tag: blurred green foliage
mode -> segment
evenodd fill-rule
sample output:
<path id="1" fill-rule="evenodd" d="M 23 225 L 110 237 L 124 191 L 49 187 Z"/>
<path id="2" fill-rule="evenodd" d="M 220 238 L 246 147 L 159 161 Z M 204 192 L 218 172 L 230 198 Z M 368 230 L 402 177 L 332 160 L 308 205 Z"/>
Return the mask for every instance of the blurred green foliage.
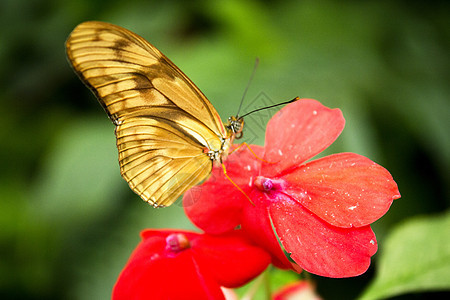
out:
<path id="1" fill-rule="evenodd" d="M 385 241 L 384 251 L 379 257 L 379 262 L 377 266 L 377 274 L 376 278 L 365 292 L 361 300 L 367 300 L 385 298 L 389 296 L 402 294 L 413 291 L 444 290 L 450 290 L 450 242 L 441 242 L 448 239 L 450 226 L 450 212 L 444 214 L 429 216 L 423 216 L 412 218 L 398 226 L 389 234 Z"/>
<path id="2" fill-rule="evenodd" d="M 449 79 L 450 5 L 445 1 L 241 1 L 184 1 L 16 0 L 1 0 L 0 5 L 0 113 L 2 117 L 0 131 L 2 166 L 0 185 L 0 298 L 8 299 L 107 299 L 120 271 L 139 239 L 139 230 L 146 228 L 192 228 L 179 203 L 167 209 L 152 209 L 131 192 L 120 177 L 112 125 L 92 95 L 71 70 L 65 58 L 64 42 L 71 30 L 80 22 L 94 19 L 118 24 L 143 36 L 173 60 L 206 94 L 223 118 L 235 114 L 257 56 L 261 62 L 244 103 L 245 110 L 287 100 L 297 96 L 317 99 L 329 107 L 340 107 L 346 118 L 346 127 L 341 137 L 326 153 L 348 151 L 365 155 L 387 168 L 399 185 L 402 196 L 385 216 L 373 226 L 383 252 L 383 237 L 395 226 L 416 215 L 431 215 L 449 209 L 450 179 L 450 90 Z M 315 277 L 319 291 L 325 299 L 353 299 L 367 286 L 374 274 L 376 262 L 367 273 L 357 278 L 333 279 Z M 259 114 L 245 120 L 247 142 L 260 144 L 264 143 L 264 125 L 271 115 Z"/>

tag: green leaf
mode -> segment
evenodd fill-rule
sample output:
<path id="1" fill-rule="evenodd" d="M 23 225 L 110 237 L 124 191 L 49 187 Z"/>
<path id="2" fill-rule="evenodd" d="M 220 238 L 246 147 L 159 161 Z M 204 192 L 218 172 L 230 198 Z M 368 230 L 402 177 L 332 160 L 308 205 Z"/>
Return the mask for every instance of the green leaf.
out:
<path id="1" fill-rule="evenodd" d="M 264 273 L 254 280 L 243 286 L 235 290 L 238 295 L 240 299 L 244 299 L 263 300 L 268 299 L 268 295 L 273 293 L 277 291 L 281 288 L 291 283 L 298 282 L 302 276 L 294 272 L 287 270 L 283 270 L 273 267 L 269 267 Z"/>
<path id="2" fill-rule="evenodd" d="M 360 299 L 368 300 L 371 299 L 381 299 L 397 295 L 422 291 L 441 290 L 446 290 L 450 289 L 450 245 L 449 237 L 450 221 L 450 211 L 445 214 L 434 216 L 421 217 L 415 218 L 399 225 L 387 238 L 384 244 L 383 252 L 381 253 L 378 268 L 378 272 L 374 281 L 363 294 Z"/>

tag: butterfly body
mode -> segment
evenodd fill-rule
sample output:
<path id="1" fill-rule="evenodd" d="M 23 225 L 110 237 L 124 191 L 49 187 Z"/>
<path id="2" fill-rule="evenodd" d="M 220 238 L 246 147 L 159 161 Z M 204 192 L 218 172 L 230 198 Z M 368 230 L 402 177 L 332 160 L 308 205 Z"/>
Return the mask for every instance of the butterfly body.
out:
<path id="1" fill-rule="evenodd" d="M 141 37 L 121 27 L 103 22 L 90 21 L 78 25 L 71 34 L 66 43 L 66 51 L 72 67 L 82 80 L 94 93 L 114 124 L 119 154 L 119 163 L 122 177 L 128 182 L 130 188 L 153 206 L 169 206 L 188 189 L 206 179 L 211 172 L 214 162 L 222 163 L 229 151 L 234 139 L 242 134 L 243 118 L 232 117 L 226 125 L 223 124 L 216 110 L 203 94 L 182 71 L 157 49 Z"/>

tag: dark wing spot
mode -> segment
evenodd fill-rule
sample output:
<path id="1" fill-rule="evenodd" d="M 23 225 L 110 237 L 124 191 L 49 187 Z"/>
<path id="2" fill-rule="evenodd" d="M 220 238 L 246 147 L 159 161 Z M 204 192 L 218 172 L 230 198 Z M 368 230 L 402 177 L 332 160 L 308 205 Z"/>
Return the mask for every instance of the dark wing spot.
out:
<path id="1" fill-rule="evenodd" d="M 103 30 L 99 29 L 94 31 L 96 32 L 93 35 L 92 40 L 93 42 L 97 42 L 103 40 L 100 37 L 100 35 L 102 31 Z"/>
<path id="2" fill-rule="evenodd" d="M 125 39 L 117 39 L 119 40 L 115 41 L 114 46 L 113 48 L 119 50 L 119 49 L 123 49 L 129 46 L 130 45 L 130 41 Z"/>
<path id="3" fill-rule="evenodd" d="M 134 73 L 135 77 L 136 86 L 135 89 L 137 90 L 144 89 L 148 89 L 153 88 L 153 86 L 151 82 L 145 75 L 137 73 Z"/>

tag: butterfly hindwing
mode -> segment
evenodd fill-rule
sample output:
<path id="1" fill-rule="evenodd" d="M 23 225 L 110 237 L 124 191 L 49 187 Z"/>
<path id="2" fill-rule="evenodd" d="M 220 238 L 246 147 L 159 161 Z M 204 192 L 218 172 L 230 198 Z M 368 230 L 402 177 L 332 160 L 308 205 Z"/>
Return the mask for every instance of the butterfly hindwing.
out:
<path id="1" fill-rule="evenodd" d="M 131 188 L 144 199 L 152 204 L 156 204 L 160 206 L 167 206 L 171 204 L 190 187 L 205 179 L 211 171 L 212 163 L 208 156 L 204 154 L 202 147 L 172 126 L 153 118 L 137 117 L 128 118 L 116 128 L 117 144 L 119 151 L 119 161 L 122 175 L 129 183 Z"/>
<path id="2" fill-rule="evenodd" d="M 139 36 L 121 27 L 106 23 L 93 21 L 80 24 L 73 30 L 66 43 L 67 54 L 72 65 L 78 75 L 94 92 L 116 127 L 117 146 L 119 150 L 119 162 L 122 176 L 126 179 L 132 189 L 146 201 L 156 206 L 167 206 L 171 204 L 189 188 L 204 180 L 211 171 L 212 161 L 205 150 L 220 151 L 227 134 L 216 110 L 190 79 L 156 48 Z"/>

